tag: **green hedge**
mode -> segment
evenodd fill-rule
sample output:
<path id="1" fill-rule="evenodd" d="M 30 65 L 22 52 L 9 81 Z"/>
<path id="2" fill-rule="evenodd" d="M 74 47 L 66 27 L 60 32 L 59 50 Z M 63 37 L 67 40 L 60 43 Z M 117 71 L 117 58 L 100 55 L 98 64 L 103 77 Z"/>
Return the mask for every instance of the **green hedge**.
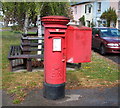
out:
<path id="1" fill-rule="evenodd" d="M 22 27 L 18 25 L 13 25 L 15 26 L 11 26 L 11 29 L 14 31 L 21 31 L 22 29 Z"/>

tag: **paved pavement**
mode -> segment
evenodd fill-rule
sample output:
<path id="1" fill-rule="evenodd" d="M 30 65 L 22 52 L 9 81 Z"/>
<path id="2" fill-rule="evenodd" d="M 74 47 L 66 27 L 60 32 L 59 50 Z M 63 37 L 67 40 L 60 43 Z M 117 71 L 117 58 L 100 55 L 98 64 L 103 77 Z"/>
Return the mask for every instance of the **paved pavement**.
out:
<path id="1" fill-rule="evenodd" d="M 118 87 L 114 87 L 112 88 L 100 88 L 88 89 L 84 89 L 80 88 L 82 89 L 72 90 L 66 90 L 66 94 L 65 98 L 57 100 L 47 100 L 47 99 L 43 97 L 43 93 L 42 89 L 40 90 L 41 89 L 36 89 L 30 92 L 29 93 L 27 97 L 26 97 L 24 101 L 19 104 L 15 105 L 17 104 L 12 104 L 12 101 L 10 96 L 5 93 L 5 91 L 3 91 L 3 96 L 2 94 L 3 100 L 2 102 L 3 106 L 118 106 Z"/>
<path id="2" fill-rule="evenodd" d="M 120 64 L 120 54 L 114 54 L 110 53 L 103 56 L 103 57 L 107 58 L 111 60 L 115 63 Z M 93 51 L 99 54 L 99 51 L 95 49 Z M 101 54 L 101 56 L 102 56 L 102 55 Z"/>
<path id="3" fill-rule="evenodd" d="M 120 54 L 108 54 L 104 56 L 109 59 L 118 64 L 120 64 Z"/>

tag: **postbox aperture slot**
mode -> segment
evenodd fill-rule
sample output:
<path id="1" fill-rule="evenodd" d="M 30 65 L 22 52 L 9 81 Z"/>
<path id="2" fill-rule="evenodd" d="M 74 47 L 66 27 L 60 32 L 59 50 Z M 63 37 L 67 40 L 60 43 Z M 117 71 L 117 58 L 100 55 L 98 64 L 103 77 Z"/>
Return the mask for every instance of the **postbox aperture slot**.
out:
<path id="1" fill-rule="evenodd" d="M 61 51 L 61 38 L 53 38 L 53 51 Z"/>
<path id="2" fill-rule="evenodd" d="M 50 34 L 65 34 L 65 32 L 50 32 Z"/>

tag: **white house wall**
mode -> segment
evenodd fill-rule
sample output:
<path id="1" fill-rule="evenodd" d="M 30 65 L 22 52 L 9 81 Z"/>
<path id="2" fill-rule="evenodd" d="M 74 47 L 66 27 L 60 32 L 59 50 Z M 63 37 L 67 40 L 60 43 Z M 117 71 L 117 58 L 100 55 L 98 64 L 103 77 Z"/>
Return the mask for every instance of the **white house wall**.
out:
<path id="1" fill-rule="evenodd" d="M 86 21 L 85 25 L 88 26 L 87 20 L 88 22 L 89 20 L 91 24 L 93 17 L 93 3 L 87 3 L 82 6 L 84 11 L 83 10 L 84 13 L 83 14 L 85 17 L 85 23 Z M 87 5 L 90 4 L 92 5 L 91 12 L 92 13 L 85 13 L 85 5 Z"/>
<path id="2" fill-rule="evenodd" d="M 99 23 L 97 22 L 102 21 L 100 18 L 100 17 L 104 11 L 105 12 L 111 5 L 112 8 L 113 6 L 115 10 L 118 11 L 118 7 L 116 6 L 118 6 L 117 2 L 118 0 L 113 1 L 115 0 L 81 0 L 81 2 L 79 4 L 75 5 L 72 6 L 73 12 L 74 20 L 79 21 L 79 18 L 83 16 L 84 14 L 85 16 L 85 21 L 88 21 L 86 20 L 90 21 L 91 24 L 92 20 L 96 26 L 101 26 L 97 24 Z M 85 13 L 85 5 L 87 4 L 91 4 L 92 6 L 92 8 L 91 13 Z M 102 11 L 98 12 L 97 8 L 98 10 L 98 2 L 101 2 L 101 10 Z M 91 3 L 81 3 L 84 1 L 84 2 L 87 1 Z M 75 7 L 77 7 L 77 14 L 75 11 Z M 86 25 L 87 27 L 87 22 Z M 116 13 L 118 13 L 117 11 Z"/>
<path id="3" fill-rule="evenodd" d="M 92 13 L 93 10 L 91 10 L 91 13 L 87 13 L 86 15 L 85 10 L 85 5 L 87 4 L 78 4 L 80 5 L 72 6 L 74 20 L 78 22 L 79 21 L 79 17 L 80 18 L 84 15 L 85 16 L 85 20 L 93 21 L 92 20 L 93 13 L 92 15 L 93 11 Z M 86 3 L 89 4 L 91 3 Z M 77 12 L 76 10 L 77 8 Z"/>
<path id="4" fill-rule="evenodd" d="M 120 30 L 120 2 L 119 0 L 118 9 L 118 17 L 117 26 Z"/>
<path id="5" fill-rule="evenodd" d="M 94 5 L 93 10 L 94 10 L 93 14 L 93 18 L 94 22 L 96 25 L 97 26 L 101 26 L 103 25 L 99 25 L 98 21 L 101 21 L 100 17 L 102 14 L 102 13 L 106 11 L 110 6 L 109 0 L 96 0 L 94 3 Z M 101 2 L 101 11 L 98 12 L 98 2 Z"/>
<path id="6" fill-rule="evenodd" d="M 73 11 L 73 16 L 75 21 L 79 21 L 79 19 L 82 15 L 83 12 L 82 7 L 83 6 L 74 6 L 72 7 L 71 7 Z"/>
<path id="7" fill-rule="evenodd" d="M 120 10 L 119 6 L 120 4 L 118 3 L 120 0 L 110 0 L 110 6 L 115 9 L 117 14 L 118 18 L 116 22 L 116 28 L 119 28 L 120 30 Z"/>

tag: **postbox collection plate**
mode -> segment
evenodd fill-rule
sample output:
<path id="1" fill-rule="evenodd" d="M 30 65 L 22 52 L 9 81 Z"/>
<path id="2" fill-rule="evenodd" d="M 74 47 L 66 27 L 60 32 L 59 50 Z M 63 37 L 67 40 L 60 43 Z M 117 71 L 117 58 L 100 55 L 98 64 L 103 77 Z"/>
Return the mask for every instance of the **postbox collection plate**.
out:
<path id="1" fill-rule="evenodd" d="M 61 39 L 59 38 L 54 38 L 53 41 L 53 51 L 61 51 Z"/>

